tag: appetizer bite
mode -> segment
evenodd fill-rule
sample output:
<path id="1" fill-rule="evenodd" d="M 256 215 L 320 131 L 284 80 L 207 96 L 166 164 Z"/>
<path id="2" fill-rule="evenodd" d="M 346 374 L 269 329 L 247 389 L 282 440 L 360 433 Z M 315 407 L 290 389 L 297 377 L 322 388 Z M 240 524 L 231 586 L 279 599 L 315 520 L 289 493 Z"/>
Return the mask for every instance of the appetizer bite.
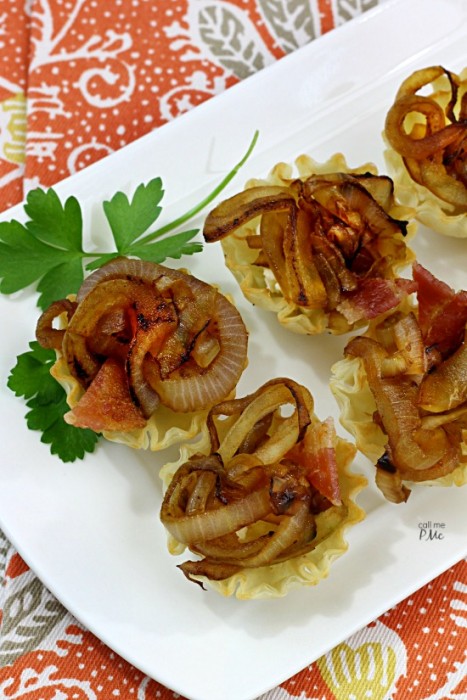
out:
<path id="1" fill-rule="evenodd" d="M 368 163 L 357 169 L 349 169 L 342 154 L 336 154 L 326 163 L 320 165 L 305 155 L 296 160 L 299 177 L 292 178 L 292 167 L 281 162 L 273 169 L 267 180 L 251 180 L 244 191 L 219 204 L 206 218 L 203 235 L 208 243 L 221 240 L 227 266 L 237 280 L 244 295 L 253 304 L 275 312 L 280 323 L 295 333 L 316 334 L 326 331 L 341 334 L 366 324 L 368 320 L 396 305 L 407 294 L 406 281 L 398 279 L 398 271 L 415 258 L 406 243 L 410 211 L 399 207 L 394 199 L 393 184 L 389 177 L 377 175 L 376 167 Z"/>
<path id="2" fill-rule="evenodd" d="M 163 466 L 161 474 L 166 490 L 161 509 L 161 520 L 169 534 L 169 550 L 174 554 L 181 554 L 186 547 L 201 558 L 186 562 L 179 566 L 188 579 L 207 584 L 224 595 L 235 595 L 239 598 L 259 598 L 283 596 L 295 585 L 312 585 L 328 575 L 330 563 L 348 549 L 343 535 L 347 528 L 363 519 L 364 514 L 353 498 L 366 484 L 365 478 L 351 473 L 349 468 L 356 451 L 354 446 L 337 436 L 331 418 L 321 422 L 314 413 L 313 399 L 307 389 L 289 378 L 279 378 L 270 381 L 248 396 L 219 403 L 210 410 L 207 420 L 208 433 L 203 448 L 183 445 L 179 462 Z"/>
<path id="3" fill-rule="evenodd" d="M 467 68 L 458 75 L 440 66 L 432 66 L 413 72 L 401 85 L 386 118 L 384 136 L 389 148 L 385 154 L 388 169 L 394 179 L 398 198 L 408 206 L 415 207 L 418 220 L 435 231 L 452 236 L 467 237 Z"/>
<path id="4" fill-rule="evenodd" d="M 467 291 L 455 292 L 417 262 L 413 267 L 413 275 L 417 288 L 417 303 L 406 303 L 396 312 L 373 322 L 365 334 L 353 338 L 345 347 L 345 359 L 334 364 L 330 385 L 340 407 L 342 425 L 355 437 L 357 448 L 376 464 L 376 482 L 387 500 L 397 503 L 406 501 L 410 493 L 408 484 L 459 485 L 467 484 Z"/>
<path id="5" fill-rule="evenodd" d="M 95 272 L 84 281 L 75 300 L 65 299 L 54 303 L 41 315 L 36 330 L 37 341 L 44 347 L 56 349 L 58 358 L 51 372 L 66 389 L 71 410 L 65 416 L 66 421 L 74 426 L 102 432 L 106 438 L 136 447 L 161 449 L 177 441 L 197 435 L 204 423 L 207 411 L 215 404 L 232 394 L 247 363 L 247 332 L 238 310 L 214 287 L 182 271 L 173 270 L 158 264 L 125 258 L 117 258 Z M 64 327 L 53 327 L 58 316 Z"/>

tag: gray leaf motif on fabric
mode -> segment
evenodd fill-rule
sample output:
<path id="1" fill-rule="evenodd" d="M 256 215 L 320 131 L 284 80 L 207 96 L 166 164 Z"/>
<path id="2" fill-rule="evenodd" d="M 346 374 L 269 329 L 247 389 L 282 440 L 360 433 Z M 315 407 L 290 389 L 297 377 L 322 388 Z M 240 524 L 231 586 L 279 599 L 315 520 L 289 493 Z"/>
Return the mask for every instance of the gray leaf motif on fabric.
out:
<path id="1" fill-rule="evenodd" d="M 241 80 L 259 71 L 274 60 L 259 36 L 256 29 L 245 13 L 234 6 L 212 2 L 202 2 L 198 14 L 198 26 L 199 36 L 204 46 L 215 61 L 228 70 Z"/>
<path id="2" fill-rule="evenodd" d="M 356 17 L 365 11 L 377 6 L 378 4 L 382 4 L 383 0 L 337 0 L 337 23 L 341 24 Z"/>
<path id="3" fill-rule="evenodd" d="M 13 663 L 18 658 L 24 654 L 40 647 L 41 642 L 46 638 L 67 613 L 64 607 L 54 599 L 31 571 L 20 579 L 27 578 L 26 583 L 6 596 L 1 623 L 0 668 Z"/>
<path id="4" fill-rule="evenodd" d="M 260 8 L 270 32 L 274 37 L 285 53 L 290 53 L 315 38 L 319 34 L 314 25 L 314 19 L 309 0 L 257 0 Z"/>

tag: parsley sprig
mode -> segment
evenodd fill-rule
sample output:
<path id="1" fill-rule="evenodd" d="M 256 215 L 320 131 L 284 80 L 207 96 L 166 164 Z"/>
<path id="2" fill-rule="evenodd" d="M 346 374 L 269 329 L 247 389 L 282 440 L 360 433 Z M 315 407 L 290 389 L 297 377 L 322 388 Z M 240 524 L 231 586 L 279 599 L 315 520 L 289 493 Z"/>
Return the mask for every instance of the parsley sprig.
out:
<path id="1" fill-rule="evenodd" d="M 7 384 L 16 396 L 25 398 L 28 410 L 25 417 L 28 428 L 42 432 L 41 441 L 50 445 L 51 453 L 57 455 L 63 462 L 69 462 L 83 458 L 86 452 L 93 452 L 100 435 L 90 430 L 76 428 L 66 423 L 63 418 L 69 407 L 66 402 L 66 395 L 63 389 L 51 375 L 50 370 L 56 359 L 55 351 L 41 348 L 38 342 L 34 341 L 29 344 L 30 350 L 18 356 L 16 365 L 11 372 Z"/>
<path id="2" fill-rule="evenodd" d="M 157 177 L 137 187 L 131 199 L 124 192 L 117 192 L 110 200 L 103 203 L 103 208 L 114 243 L 114 251 L 108 252 L 86 251 L 83 246 L 83 219 L 80 204 L 73 195 L 63 203 L 53 188 L 46 190 L 39 188 L 30 191 L 23 209 L 29 218 L 24 224 L 16 220 L 0 222 L 0 293 L 11 294 L 37 282 L 38 306 L 44 310 L 54 301 L 78 291 L 86 272 L 96 269 L 117 256 L 128 256 L 159 263 L 169 258 L 179 259 L 183 255 L 191 255 L 202 250 L 202 243 L 192 240 L 200 230 L 194 229 L 173 233 L 211 203 L 233 178 L 252 152 L 258 136 L 257 131 L 246 153 L 218 185 L 197 205 L 173 221 L 157 229 L 149 231 L 161 214 L 162 208 L 160 204 L 164 194 L 162 179 Z"/>
<path id="3" fill-rule="evenodd" d="M 11 294 L 36 283 L 39 295 L 37 304 L 42 309 L 46 309 L 52 302 L 77 292 L 87 271 L 95 270 L 115 257 L 126 256 L 161 263 L 168 258 L 178 259 L 183 255 L 191 255 L 202 250 L 202 244 L 192 240 L 200 229 L 194 229 L 173 233 L 209 205 L 225 188 L 235 176 L 251 154 L 258 137 L 256 132 L 244 156 L 209 194 L 195 206 L 171 222 L 150 231 L 162 212 L 161 202 L 164 192 L 160 176 L 138 186 L 130 199 L 122 192 L 117 192 L 110 200 L 103 203 L 103 209 L 114 243 L 113 252 L 87 252 L 83 246 L 83 220 L 81 208 L 77 199 L 71 195 L 63 204 L 53 188 L 32 190 L 27 197 L 24 210 L 28 218 L 24 224 L 16 220 L 0 223 L 0 293 Z M 17 396 L 24 398 L 29 409 L 25 416 L 28 428 L 42 432 L 41 441 L 50 445 L 50 451 L 66 463 L 83 458 L 86 453 L 94 451 L 99 435 L 90 430 L 76 428 L 67 424 L 62 417 L 69 410 L 65 392 L 50 374 L 50 370 L 56 359 L 54 351 L 44 349 L 34 340 L 28 351 L 18 356 L 6 384 Z"/>

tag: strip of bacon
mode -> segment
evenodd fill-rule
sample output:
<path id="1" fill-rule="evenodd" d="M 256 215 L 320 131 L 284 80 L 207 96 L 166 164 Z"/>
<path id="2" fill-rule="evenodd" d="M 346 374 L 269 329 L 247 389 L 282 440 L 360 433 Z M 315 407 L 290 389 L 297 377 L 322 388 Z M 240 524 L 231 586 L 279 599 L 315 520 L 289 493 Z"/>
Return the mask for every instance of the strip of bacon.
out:
<path id="1" fill-rule="evenodd" d="M 467 319 L 467 291 L 460 291 L 456 293 L 449 285 L 439 280 L 419 263 L 413 263 L 413 278 L 417 285 L 417 295 L 419 311 L 419 323 L 425 345 L 429 347 L 436 346 L 443 356 L 448 355 L 458 347 L 463 340 Z"/>
<path id="2" fill-rule="evenodd" d="M 335 505 L 340 505 L 341 501 L 336 456 L 336 435 L 334 423 L 331 417 L 320 423 L 313 424 L 308 427 L 303 440 L 296 444 L 286 456 L 303 468 L 309 482 L 326 498 Z"/>
<path id="3" fill-rule="evenodd" d="M 397 307 L 400 302 L 409 294 L 415 292 L 417 288 L 415 283 L 411 280 L 401 278 L 394 280 L 390 280 L 379 278 L 369 278 L 361 281 L 357 289 L 343 295 L 344 299 L 337 307 L 349 323 L 354 323 L 363 319 L 368 320 Z"/>

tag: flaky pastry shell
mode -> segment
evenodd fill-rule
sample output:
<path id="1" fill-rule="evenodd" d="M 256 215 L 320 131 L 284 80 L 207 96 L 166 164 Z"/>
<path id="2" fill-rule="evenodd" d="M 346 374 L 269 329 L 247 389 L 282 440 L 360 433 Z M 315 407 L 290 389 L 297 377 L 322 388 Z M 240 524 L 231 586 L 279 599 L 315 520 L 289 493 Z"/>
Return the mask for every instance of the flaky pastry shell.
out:
<path id="1" fill-rule="evenodd" d="M 154 451 L 158 451 L 179 443 L 196 438 L 201 438 L 205 427 L 205 422 L 208 411 L 204 411 L 189 413 L 178 413 L 160 404 L 143 428 L 124 432 L 116 431 L 103 431 L 102 435 L 105 439 L 122 444 L 134 449 L 140 449 Z M 67 397 L 67 402 L 71 409 L 75 407 L 83 394 L 84 390 L 77 380 L 71 375 L 68 366 L 61 353 L 57 353 L 57 359 L 51 369 L 51 374 L 65 390 Z"/>
<path id="2" fill-rule="evenodd" d="M 253 569 L 245 569 L 222 581 L 213 581 L 201 576 L 192 577 L 225 597 L 234 596 L 239 599 L 267 599 L 283 597 L 292 589 L 301 586 L 310 586 L 315 585 L 328 576 L 332 562 L 347 551 L 348 545 L 345 539 L 346 530 L 364 519 L 366 512 L 354 501 L 357 494 L 367 486 L 367 480 L 362 476 L 351 472 L 351 464 L 355 455 L 355 446 L 338 436 L 336 452 L 339 471 L 339 483 L 343 505 L 332 507 L 316 516 L 316 547 L 306 554 L 287 561 Z M 209 454 L 209 438 L 201 439 L 197 445 L 186 444 L 181 447 L 179 461 L 165 465 L 159 472 L 165 491 L 178 468 L 186 462 L 195 453 Z M 174 555 L 180 555 L 186 550 L 185 546 L 168 534 L 168 551 Z"/>
<path id="3" fill-rule="evenodd" d="M 387 441 L 387 436 L 373 419 L 377 406 L 367 380 L 366 372 L 361 357 L 341 359 L 331 367 L 330 388 L 340 409 L 340 423 L 355 439 L 357 449 L 361 452 L 374 464 L 384 454 Z M 462 486 L 467 484 L 467 463 L 461 464 L 451 473 L 439 478 L 420 482 L 416 485 L 435 486 Z M 464 440 L 461 446 L 462 455 L 467 458 L 467 431 L 464 431 Z"/>
<path id="4" fill-rule="evenodd" d="M 414 209 L 416 218 L 419 222 L 437 233 L 453 237 L 462 238 L 467 237 L 467 212 L 457 213 L 454 205 L 444 201 L 429 190 L 412 179 L 405 165 L 402 157 L 393 149 L 389 145 L 383 132 L 383 138 L 388 146 L 384 153 L 384 157 L 389 174 L 393 180 L 397 197 L 403 205 Z M 435 90 L 439 85 L 439 104 L 444 104 L 443 95 L 446 96 L 446 85 L 444 77 L 433 83 Z M 460 74 L 462 85 L 462 91 L 467 90 L 467 67 Z M 408 119 L 408 131 L 411 127 L 409 114 Z"/>
<path id="5" fill-rule="evenodd" d="M 364 326 L 364 320 L 351 325 L 340 313 L 302 307 L 286 300 L 272 272 L 268 269 L 254 264 L 259 252 L 248 247 L 246 237 L 255 233 L 258 225 L 258 218 L 236 229 L 232 234 L 221 240 L 226 264 L 236 279 L 244 295 L 252 304 L 276 314 L 279 322 L 290 331 L 300 334 L 312 335 L 327 332 L 335 334 L 343 334 L 354 328 Z M 377 167 L 372 163 L 367 163 L 355 168 L 348 167 L 344 154 L 336 153 L 322 164 L 307 155 L 301 155 L 294 161 L 298 175 L 293 174 L 294 169 L 292 165 L 282 162 L 275 165 L 266 179 L 251 179 L 246 184 L 246 189 L 262 185 L 270 185 L 285 186 L 296 176 L 304 179 L 313 175 L 336 173 L 362 174 L 367 173 L 378 175 Z M 409 247 L 405 245 L 401 256 L 389 266 L 389 274 L 393 279 L 404 268 L 413 261 L 415 256 Z M 387 213 L 397 220 L 413 220 L 413 211 L 396 203 Z M 406 244 L 415 234 L 416 225 L 413 221 L 408 227 L 408 232 L 405 240 Z"/>

